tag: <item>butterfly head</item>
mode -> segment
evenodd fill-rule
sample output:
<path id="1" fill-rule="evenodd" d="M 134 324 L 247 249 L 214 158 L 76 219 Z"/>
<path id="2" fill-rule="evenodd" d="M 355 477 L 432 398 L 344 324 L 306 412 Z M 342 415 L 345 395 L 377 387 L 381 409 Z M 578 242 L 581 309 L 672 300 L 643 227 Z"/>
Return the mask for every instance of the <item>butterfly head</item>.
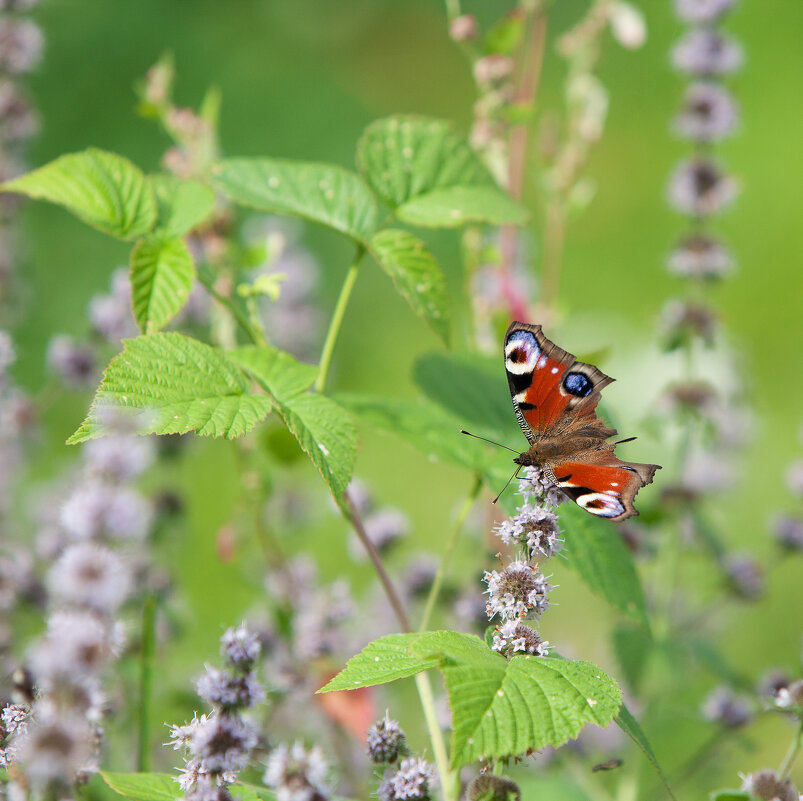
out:
<path id="1" fill-rule="evenodd" d="M 539 462 L 537 452 L 536 454 L 532 448 L 531 449 L 522 453 L 513 460 L 515 464 L 524 467 L 538 466 Z"/>

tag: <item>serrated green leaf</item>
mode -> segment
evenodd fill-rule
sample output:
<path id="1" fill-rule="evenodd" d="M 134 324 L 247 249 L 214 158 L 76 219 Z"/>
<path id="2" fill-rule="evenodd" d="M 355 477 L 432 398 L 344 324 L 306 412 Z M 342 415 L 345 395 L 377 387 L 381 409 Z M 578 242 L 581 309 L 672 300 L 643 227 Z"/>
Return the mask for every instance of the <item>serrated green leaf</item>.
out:
<path id="1" fill-rule="evenodd" d="M 228 786 L 229 792 L 236 801 L 275 801 L 276 797 L 275 793 L 264 787 L 241 782 L 237 782 Z"/>
<path id="2" fill-rule="evenodd" d="M 143 333 L 149 334 L 157 332 L 173 319 L 185 304 L 196 277 L 195 265 L 184 240 L 177 238 L 165 240 L 153 238 L 140 239 L 132 250 L 130 258 L 130 279 L 132 291 L 132 305 L 135 319 Z"/>
<path id="3" fill-rule="evenodd" d="M 420 656 L 410 652 L 411 640 L 421 635 L 398 634 L 385 636 L 368 644 L 361 652 L 350 659 L 341 672 L 316 692 L 324 693 L 377 685 L 412 676 L 438 664 L 439 659 L 438 655 Z"/>
<path id="4" fill-rule="evenodd" d="M 516 421 L 501 357 L 497 360 L 478 354 L 457 354 L 433 353 L 420 357 L 415 364 L 413 372 L 414 381 L 427 397 L 462 422 L 461 426 L 513 447 L 526 444 Z"/>
<path id="5" fill-rule="evenodd" d="M 101 771 L 100 776 L 110 789 L 131 801 L 176 801 L 184 796 L 175 776 L 169 774 L 153 773 L 114 773 Z M 232 796 L 239 801 L 275 801 L 276 797 L 274 793 L 266 788 L 239 782 L 228 787 Z"/>
<path id="6" fill-rule="evenodd" d="M 396 209 L 397 217 L 405 222 L 423 227 L 442 228 L 460 227 L 469 223 L 486 223 L 492 225 L 522 225 L 528 220 L 528 213 L 522 206 L 502 190 L 491 186 L 454 186 L 437 189 L 409 200 Z"/>
<path id="7" fill-rule="evenodd" d="M 462 467 L 481 469 L 488 463 L 487 449 L 478 442 L 460 434 L 460 422 L 430 402 L 422 401 L 416 402 L 353 394 L 336 395 L 336 400 L 361 420 L 373 427 L 398 436 L 423 453 L 431 460 L 442 460 Z"/>
<path id="8" fill-rule="evenodd" d="M 321 394 L 305 393 L 296 395 L 279 405 L 277 411 L 303 450 L 311 460 L 329 486 L 336 502 L 341 503 L 343 494 L 352 476 L 356 454 L 356 432 L 347 412 L 335 402 Z"/>
<path id="9" fill-rule="evenodd" d="M 397 290 L 407 301 L 415 313 L 426 321 L 447 346 L 449 339 L 449 309 L 445 278 L 435 258 L 420 239 L 403 230 L 385 229 L 376 234 L 371 240 L 369 249 L 379 265 L 391 278 Z"/>
<path id="10" fill-rule="evenodd" d="M 372 643 L 349 662 L 345 669 L 322 690 L 326 692 L 375 685 L 413 675 L 436 665 L 444 675 L 453 719 L 451 768 L 456 769 L 480 757 L 501 758 L 552 745 L 557 746 L 576 736 L 585 723 L 592 722 L 604 726 L 614 718 L 621 704 L 621 696 L 616 683 L 595 666 L 588 663 L 560 659 L 518 656 L 509 661 L 496 654 L 477 636 L 448 631 L 386 636 Z"/>
<path id="11" fill-rule="evenodd" d="M 656 771 L 667 790 L 668 795 L 674 800 L 675 796 L 668 781 L 667 777 L 658 761 L 646 736 L 638 722 L 624 703 L 623 703 L 615 720 L 617 724 L 636 744 L 642 751 Z"/>
<path id="12" fill-rule="evenodd" d="M 153 773 L 116 773 L 100 771 L 100 775 L 103 780 L 114 792 L 133 801 L 174 801 L 184 795 L 175 778 L 171 774 Z"/>
<path id="13" fill-rule="evenodd" d="M 459 665 L 443 669 L 453 717 L 453 730 L 451 750 L 451 766 L 454 770 L 482 757 L 498 758 L 552 745 L 556 747 L 577 736 L 586 723 L 595 723 L 603 727 L 613 719 L 622 700 L 617 684 L 591 663 L 537 657 L 517 656 L 508 661 L 500 660 L 502 669 L 477 664 Z"/>
<path id="14" fill-rule="evenodd" d="M 213 168 L 214 183 L 233 201 L 259 210 L 295 215 L 324 225 L 340 232 L 363 244 L 378 230 L 379 206 L 376 198 L 358 175 L 334 165 L 267 159 L 233 159 L 224 161 Z"/>
<path id="15" fill-rule="evenodd" d="M 123 341 L 123 351 L 114 357 L 107 368 L 88 415 L 80 427 L 68 440 L 69 445 L 107 434 L 109 410 L 129 409 L 136 415 L 140 433 L 166 434 L 195 432 L 203 436 L 222 436 L 233 439 L 247 432 L 266 416 L 272 405 L 268 396 L 251 392 L 249 378 L 224 352 L 191 338 L 175 333 L 161 333 Z"/>
<path id="16" fill-rule="evenodd" d="M 204 222 L 211 214 L 214 209 L 215 198 L 214 193 L 209 187 L 199 181 L 188 179 L 181 179 L 175 176 L 166 174 L 157 174 L 149 177 L 157 204 L 157 218 L 154 231 L 159 235 L 166 238 L 182 236 Z"/>
<path id="17" fill-rule="evenodd" d="M 255 378 L 277 402 L 284 403 L 292 397 L 308 389 L 316 380 L 319 370 L 317 366 L 299 362 L 290 354 L 275 348 L 247 346 L 227 351 L 227 356 L 235 361 Z"/>
<path id="18" fill-rule="evenodd" d="M 631 554 L 615 530 L 604 521 L 594 517 L 573 504 L 566 504 L 560 510 L 560 521 L 564 530 L 565 548 L 569 566 L 575 569 L 590 589 L 609 603 L 645 627 L 649 627 L 643 590 Z"/>
<path id="19" fill-rule="evenodd" d="M 421 117 L 394 116 L 378 120 L 367 127 L 358 144 L 357 161 L 359 170 L 380 197 L 395 208 L 414 198 L 440 188 L 459 186 L 496 186 L 494 180 L 467 141 L 451 124 L 446 121 Z"/>
<path id="20" fill-rule="evenodd" d="M 156 219 L 156 204 L 151 186 L 141 171 L 130 161 L 116 154 L 93 148 L 81 152 L 65 155 L 36 170 L 1 184 L 0 191 L 20 193 L 30 197 L 49 201 L 63 207 L 87 223 L 103 232 L 122 239 L 134 239 L 150 231 Z"/>
<path id="21" fill-rule="evenodd" d="M 329 398 L 319 394 L 306 392 L 317 376 L 319 368 L 296 361 L 291 355 L 279 350 L 247 346 L 227 352 L 228 356 L 253 376 L 275 401 L 276 410 L 305 453 L 311 460 L 329 486 L 338 504 L 352 475 L 356 454 L 356 433 L 347 411 Z"/>

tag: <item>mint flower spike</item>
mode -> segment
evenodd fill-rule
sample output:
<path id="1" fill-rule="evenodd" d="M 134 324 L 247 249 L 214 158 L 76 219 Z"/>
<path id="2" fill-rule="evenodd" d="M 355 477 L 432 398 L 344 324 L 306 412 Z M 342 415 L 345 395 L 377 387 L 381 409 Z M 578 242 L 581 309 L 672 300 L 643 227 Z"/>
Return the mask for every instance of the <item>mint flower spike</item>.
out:
<path id="1" fill-rule="evenodd" d="M 500 626 L 494 634 L 492 649 L 500 653 L 509 659 L 517 654 L 528 654 L 538 656 L 548 656 L 549 641 L 543 641 L 535 630 L 518 620 L 509 620 Z"/>
<path id="2" fill-rule="evenodd" d="M 396 720 L 390 719 L 388 711 L 386 711 L 384 718 L 378 721 L 369 728 L 367 733 L 366 750 L 371 761 L 378 764 L 388 764 L 396 762 L 401 755 L 406 751 L 406 737 L 399 724 Z"/>
<path id="3" fill-rule="evenodd" d="M 206 671 L 197 681 L 198 695 L 213 707 L 211 714 L 195 715 L 189 724 L 170 726 L 170 739 L 173 749 L 183 751 L 185 764 L 176 780 L 190 801 L 225 801 L 230 797 L 225 788 L 237 780 L 239 772 L 248 766 L 253 751 L 259 740 L 257 729 L 252 723 L 241 716 L 242 712 L 264 700 L 265 691 L 252 672 L 261 649 L 258 639 L 242 623 L 239 627 L 228 629 L 221 638 L 221 650 L 228 664 L 222 669 L 207 666 Z"/>
<path id="4" fill-rule="evenodd" d="M 307 750 L 299 740 L 292 745 L 282 744 L 273 749 L 270 753 L 263 779 L 264 784 L 276 792 L 277 801 L 326 801 L 332 796 L 327 780 L 329 768 L 320 747 L 316 745 Z"/>
<path id="5" fill-rule="evenodd" d="M 742 790 L 746 791 L 752 796 L 763 801 L 798 801 L 798 792 L 790 779 L 782 779 L 772 770 L 763 770 L 750 774 L 744 775 L 740 774 L 742 781 Z"/>
<path id="6" fill-rule="evenodd" d="M 378 801 L 431 801 L 432 797 L 430 792 L 436 781 L 435 767 L 420 757 L 408 757 L 403 759 L 397 771 L 387 776 L 378 789 Z"/>
<path id="7" fill-rule="evenodd" d="M 527 548 L 531 558 L 548 558 L 561 551 L 562 541 L 559 537 L 559 530 L 557 522 L 557 516 L 551 511 L 540 506 L 535 506 L 525 503 L 518 511 L 516 515 L 497 525 L 495 532 L 505 545 L 516 545 Z"/>
<path id="8" fill-rule="evenodd" d="M 546 577 L 526 561 L 513 561 L 501 572 L 496 571 L 486 572 L 484 578 L 488 585 L 487 593 L 489 597 L 486 606 L 488 617 L 492 618 L 497 615 L 504 620 L 518 619 L 531 614 L 538 617 L 549 607 L 547 595 L 553 588 L 548 582 Z"/>

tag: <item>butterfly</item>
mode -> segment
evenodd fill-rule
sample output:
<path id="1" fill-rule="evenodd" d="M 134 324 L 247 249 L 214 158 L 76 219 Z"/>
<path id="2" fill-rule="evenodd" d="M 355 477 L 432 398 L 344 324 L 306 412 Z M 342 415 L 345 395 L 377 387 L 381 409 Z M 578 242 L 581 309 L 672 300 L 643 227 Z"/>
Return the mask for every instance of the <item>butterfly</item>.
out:
<path id="1" fill-rule="evenodd" d="M 637 491 L 651 482 L 659 465 L 620 461 L 614 454 L 615 443 L 606 441 L 618 432 L 598 418 L 595 411 L 603 389 L 614 380 L 592 365 L 576 361 L 575 356 L 561 349 L 544 336 L 540 326 L 513 321 L 506 333 L 504 343 L 505 366 L 514 408 L 519 423 L 531 446 L 513 461 L 518 465 L 536 467 L 566 495 L 589 513 L 618 522 L 637 514 L 633 502 Z"/>

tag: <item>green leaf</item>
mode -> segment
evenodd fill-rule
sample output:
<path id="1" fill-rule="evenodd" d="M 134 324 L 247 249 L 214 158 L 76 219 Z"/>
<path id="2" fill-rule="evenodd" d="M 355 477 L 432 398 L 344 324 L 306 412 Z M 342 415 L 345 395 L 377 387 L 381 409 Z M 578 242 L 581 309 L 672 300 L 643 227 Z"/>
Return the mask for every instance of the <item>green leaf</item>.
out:
<path id="1" fill-rule="evenodd" d="M 175 801 L 184 795 L 175 778 L 171 774 L 153 773 L 115 773 L 100 771 L 100 775 L 103 780 L 114 792 L 133 801 Z"/>
<path id="2" fill-rule="evenodd" d="M 586 723 L 595 723 L 603 727 L 613 719 L 620 704 L 620 691 L 614 681 L 591 663 L 527 656 L 515 656 L 509 662 L 499 659 L 502 668 L 471 664 L 443 668 L 453 719 L 451 766 L 455 769 L 483 757 L 498 758 L 552 745 L 556 747 L 576 737 Z"/>
<path id="3" fill-rule="evenodd" d="M 277 410 L 288 428 L 329 486 L 336 502 L 340 503 L 344 492 L 352 476 L 356 457 L 356 431 L 346 411 L 331 399 L 315 393 L 304 393 L 292 397 L 285 403 L 280 404 Z"/>
<path id="4" fill-rule="evenodd" d="M 379 206 L 375 197 L 358 175 L 333 165 L 268 159 L 232 159 L 224 161 L 213 168 L 213 177 L 216 184 L 232 201 L 260 210 L 295 215 L 324 225 L 345 234 L 358 242 L 365 244 L 378 228 Z"/>
<path id="5" fill-rule="evenodd" d="M 552 745 L 558 746 L 577 735 L 585 723 L 590 722 L 603 726 L 612 720 L 620 706 L 621 698 L 617 684 L 593 664 L 560 659 L 518 656 L 509 661 L 496 654 L 477 636 L 448 631 L 395 635 L 376 640 L 349 662 L 342 672 L 323 688 L 321 692 L 375 685 L 405 677 L 435 666 L 444 674 L 453 720 L 451 768 L 456 769 L 480 757 L 501 758 Z"/>
<path id="6" fill-rule="evenodd" d="M 101 771 L 100 776 L 110 789 L 120 795 L 133 801 L 179 801 L 184 795 L 176 780 L 176 776 L 158 773 L 113 773 Z M 228 787 L 233 797 L 239 801 L 275 801 L 276 795 L 266 788 L 239 782 Z"/>
<path id="7" fill-rule="evenodd" d="M 512 404 L 501 355 L 497 360 L 476 353 L 456 355 L 440 353 L 426 354 L 418 359 L 414 367 L 413 376 L 415 382 L 428 398 L 462 422 L 461 426 L 513 446 L 527 444 L 518 426 Z"/>
<path id="8" fill-rule="evenodd" d="M 151 186 L 137 166 L 119 155 L 97 149 L 92 148 L 78 153 L 65 155 L 38 169 L 0 185 L 0 191 L 14 192 L 60 205 L 87 223 L 103 232 L 122 239 L 134 239 L 150 231 L 156 219 L 156 204 Z"/>
<path id="9" fill-rule="evenodd" d="M 184 241 L 178 238 L 165 240 L 149 238 L 138 240 L 130 255 L 130 278 L 132 290 L 132 305 L 135 318 L 143 333 L 150 334 L 158 331 L 171 321 L 184 305 L 195 281 L 196 273 L 192 257 Z"/>
<path id="10" fill-rule="evenodd" d="M 231 794 L 237 801 L 275 801 L 276 797 L 275 793 L 264 787 L 241 782 L 237 781 L 235 784 L 227 786 Z"/>
<path id="11" fill-rule="evenodd" d="M 277 412 L 304 452 L 311 460 L 329 486 L 335 499 L 339 503 L 352 475 L 356 453 L 356 432 L 347 412 L 331 399 L 319 394 L 305 392 L 317 377 L 319 368 L 298 362 L 291 355 L 279 350 L 246 346 L 227 353 L 229 357 L 250 373 L 270 395 L 275 400 Z"/>
<path id="12" fill-rule="evenodd" d="M 560 521 L 564 529 L 565 549 L 569 566 L 575 569 L 590 589 L 613 606 L 647 628 L 649 627 L 643 590 L 630 552 L 616 531 L 605 521 L 595 518 L 573 504 L 565 504 L 560 511 Z"/>
<path id="13" fill-rule="evenodd" d="M 458 419 L 449 415 L 437 406 L 427 401 L 410 401 L 355 394 L 336 395 L 336 400 L 361 420 L 373 427 L 400 437 L 406 442 L 420 451 L 432 461 L 439 460 L 463 467 L 479 470 L 485 470 L 493 460 L 492 453 L 487 446 L 460 433 L 460 424 Z"/>
<path id="14" fill-rule="evenodd" d="M 670 798 L 676 799 L 667 778 L 657 759 L 647 738 L 640 726 L 638 722 L 623 702 L 615 720 L 617 724 L 636 744 L 641 749 L 656 771 L 664 785 Z"/>
<path id="15" fill-rule="evenodd" d="M 758 801 L 755 796 L 751 795 L 747 790 L 718 790 L 711 793 L 710 796 L 711 801 Z"/>
<path id="16" fill-rule="evenodd" d="M 486 223 L 492 225 L 522 225 L 528 220 L 528 213 L 521 205 L 500 189 L 490 186 L 455 186 L 435 190 L 420 196 L 415 197 L 398 207 L 396 211 L 397 217 L 405 222 L 423 227 L 444 228 L 460 227 L 469 223 Z"/>
<path id="17" fill-rule="evenodd" d="M 436 260 L 420 239 L 403 230 L 385 229 L 376 234 L 371 240 L 369 248 L 376 261 L 391 278 L 397 290 L 407 301 L 418 316 L 424 319 L 447 345 L 449 340 L 449 309 L 445 278 Z"/>
<path id="18" fill-rule="evenodd" d="M 204 222 L 214 210 L 215 198 L 213 190 L 199 181 L 179 178 L 169 174 L 157 174 L 149 177 L 157 203 L 157 216 L 155 232 L 166 238 L 182 236 Z"/>
<path id="19" fill-rule="evenodd" d="M 175 333 L 161 333 L 123 341 L 124 349 L 109 363 L 87 418 L 68 440 L 68 444 L 75 444 L 107 433 L 109 410 L 131 409 L 138 419 L 140 433 L 162 434 L 195 432 L 203 436 L 235 438 L 247 432 L 266 416 L 272 405 L 268 396 L 250 392 L 250 381 L 241 368 L 222 351 L 188 337 Z"/>
<path id="20" fill-rule="evenodd" d="M 379 196 L 394 208 L 400 206 L 409 200 L 437 189 L 459 186 L 475 186 L 496 187 L 495 182 L 468 142 L 446 121 L 420 117 L 393 116 L 378 120 L 367 127 L 358 144 L 357 163 L 360 171 Z"/>
<path id="21" fill-rule="evenodd" d="M 439 664 L 439 655 L 420 656 L 411 652 L 412 641 L 423 635 L 397 634 L 385 636 L 368 644 L 361 652 L 350 659 L 342 671 L 316 692 L 322 693 L 345 690 L 349 690 L 386 683 L 412 676 Z"/>
<path id="22" fill-rule="evenodd" d="M 526 16 L 513 12 L 506 15 L 489 30 L 485 37 L 484 44 L 484 49 L 486 53 L 511 55 L 512 56 L 519 45 L 525 32 L 526 24 Z"/>
<path id="23" fill-rule="evenodd" d="M 250 346 L 244 346 L 227 352 L 227 356 L 238 363 L 241 367 L 251 374 L 277 402 L 284 403 L 292 397 L 308 389 L 315 381 L 319 371 L 317 366 L 299 362 L 290 354 L 275 348 Z"/>

